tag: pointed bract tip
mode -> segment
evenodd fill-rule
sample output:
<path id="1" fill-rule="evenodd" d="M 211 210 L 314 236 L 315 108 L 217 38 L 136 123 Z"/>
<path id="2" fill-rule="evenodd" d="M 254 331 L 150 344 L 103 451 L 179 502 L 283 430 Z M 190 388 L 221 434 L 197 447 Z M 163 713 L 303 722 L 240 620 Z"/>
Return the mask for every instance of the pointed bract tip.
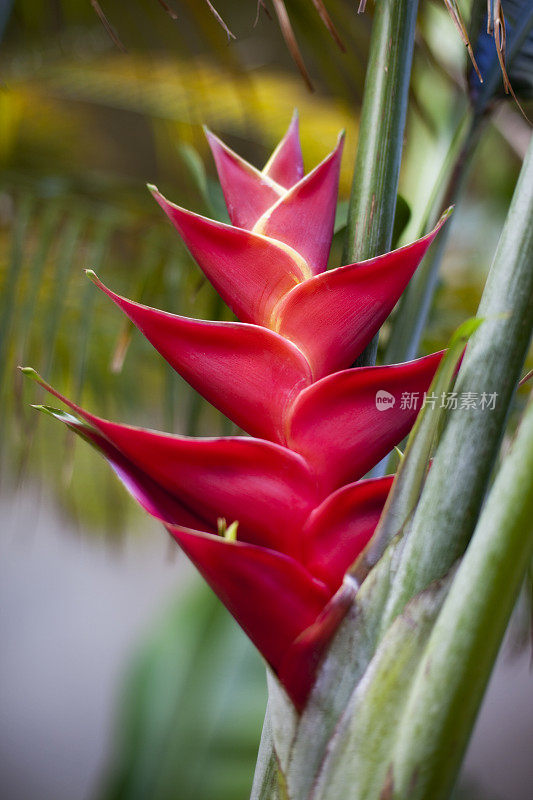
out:
<path id="1" fill-rule="evenodd" d="M 86 276 L 95 284 L 98 286 L 102 283 L 96 274 L 92 269 L 85 269 L 84 271 Z"/>
<path id="2" fill-rule="evenodd" d="M 401 464 L 404 458 L 404 453 L 399 447 L 395 446 L 394 445 L 394 450 L 398 458 L 399 463 Z"/>
<path id="3" fill-rule="evenodd" d="M 42 379 L 35 369 L 28 367 L 18 366 L 19 371 L 26 376 L 38 382 L 42 382 Z"/>
<path id="4" fill-rule="evenodd" d="M 484 322 L 486 318 L 484 317 L 471 317 L 460 324 L 458 328 L 453 333 L 448 345 L 448 349 L 452 349 L 457 344 L 462 344 L 467 341 Z"/>
<path id="5" fill-rule="evenodd" d="M 148 189 L 153 195 L 155 194 L 159 194 L 159 191 L 157 187 L 153 184 L 147 183 L 146 185 Z"/>
<path id="6" fill-rule="evenodd" d="M 334 150 L 332 151 L 332 155 L 339 152 L 342 157 L 342 154 L 345 142 L 346 135 L 346 131 L 343 127 L 339 132 Z"/>
<path id="7" fill-rule="evenodd" d="M 291 136 L 295 136 L 298 142 L 300 139 L 300 122 L 298 109 L 294 108 L 288 127 L 285 133 L 280 142 L 280 144 L 285 141 L 291 138 Z"/>
<path id="8" fill-rule="evenodd" d="M 49 416 L 56 420 L 68 425 L 72 425 L 74 424 L 78 426 L 82 423 L 77 418 L 65 411 L 45 404 L 29 404 L 32 408 Z"/>
<path id="9" fill-rule="evenodd" d="M 30 404 L 30 407 L 36 410 L 44 413 L 50 416 L 56 417 L 55 416 L 55 415 L 50 407 L 42 404 Z"/>
<path id="10" fill-rule="evenodd" d="M 59 410 L 43 404 L 30 404 L 30 407 L 56 420 L 65 422 L 66 421 L 61 419 L 61 413 Z"/>
<path id="11" fill-rule="evenodd" d="M 450 206 L 443 212 L 434 227 L 426 234 L 417 241 L 427 241 L 431 243 L 454 211 L 454 206 Z"/>
<path id="12" fill-rule="evenodd" d="M 433 230 L 429 232 L 426 236 L 433 237 L 438 233 L 452 214 L 454 210 L 454 206 L 450 206 L 442 213 Z"/>
<path id="13" fill-rule="evenodd" d="M 203 130 L 207 140 L 209 146 L 214 154 L 214 150 L 219 147 L 225 150 L 229 149 L 219 136 L 212 131 L 204 124 Z"/>
<path id="14" fill-rule="evenodd" d="M 86 269 L 85 272 L 86 275 L 96 287 L 106 292 L 107 294 L 107 289 L 96 273 L 91 269 Z"/>

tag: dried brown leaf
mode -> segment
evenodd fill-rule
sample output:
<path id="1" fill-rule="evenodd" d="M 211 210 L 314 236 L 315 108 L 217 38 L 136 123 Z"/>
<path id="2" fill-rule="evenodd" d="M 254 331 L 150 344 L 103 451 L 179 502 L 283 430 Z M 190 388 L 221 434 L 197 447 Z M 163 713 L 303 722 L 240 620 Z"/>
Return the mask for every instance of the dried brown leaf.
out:
<path id="1" fill-rule="evenodd" d="M 477 64 L 467 31 L 459 9 L 456 4 L 456 0 L 444 0 L 444 3 L 459 34 L 467 50 L 473 67 L 481 83 L 483 83 L 483 79 Z"/>
<path id="2" fill-rule="evenodd" d="M 169 6 L 165 1 L 166 0 L 158 0 L 159 3 L 166 12 L 173 20 L 177 20 L 178 16 L 174 10 L 174 9 Z"/>
<path id="3" fill-rule="evenodd" d="M 279 22 L 283 37 L 286 43 L 290 53 L 302 76 L 309 90 L 314 92 L 314 87 L 304 62 L 285 6 L 284 0 L 272 0 L 275 12 Z"/>
<path id="4" fill-rule="evenodd" d="M 317 11 L 322 21 L 341 50 L 345 53 L 346 49 L 334 24 L 322 0 L 311 0 Z"/>
<path id="5" fill-rule="evenodd" d="M 226 33 L 229 39 L 234 39 L 236 38 L 222 18 L 219 13 L 210 1 L 211 0 L 205 0 L 209 8 L 216 19 Z"/>
<path id="6" fill-rule="evenodd" d="M 114 28 L 110 23 L 97 0 L 91 0 L 91 4 L 99 18 L 103 26 L 114 43 L 122 52 L 126 53 L 127 49 L 122 42 Z"/>
<path id="7" fill-rule="evenodd" d="M 272 17 L 269 10 L 265 4 L 264 0 L 257 0 L 256 17 L 254 23 L 254 27 L 256 27 L 258 23 L 259 19 L 260 11 L 263 10 L 266 15 L 270 20 Z"/>
<path id="8" fill-rule="evenodd" d="M 533 378 L 533 370 L 531 370 L 519 381 L 519 386 L 525 385 L 529 380 Z"/>
<path id="9" fill-rule="evenodd" d="M 500 65 L 505 93 L 511 95 L 524 118 L 529 122 L 528 118 L 515 93 L 510 81 L 507 71 L 505 62 L 506 54 L 506 26 L 504 14 L 501 4 L 501 0 L 493 0 L 493 21 L 492 19 L 493 34 L 498 60 Z"/>

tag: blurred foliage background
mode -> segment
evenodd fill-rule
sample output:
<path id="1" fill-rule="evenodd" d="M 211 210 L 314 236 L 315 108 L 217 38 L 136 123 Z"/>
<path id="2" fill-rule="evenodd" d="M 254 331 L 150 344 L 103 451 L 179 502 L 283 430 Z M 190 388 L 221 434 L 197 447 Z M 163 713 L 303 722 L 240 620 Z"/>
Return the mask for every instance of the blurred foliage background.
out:
<path id="1" fill-rule="evenodd" d="M 113 289 L 145 303 L 191 316 L 230 318 L 144 186 L 153 182 L 175 202 L 219 219 L 227 218 L 201 125 L 206 124 L 250 161 L 261 167 L 288 124 L 294 107 L 299 108 L 305 165 L 310 168 L 333 147 L 339 128 L 347 129 L 337 228 L 330 264 L 339 265 L 342 230 L 355 151 L 372 10 L 357 16 L 353 0 L 329 0 L 327 7 L 343 41 L 345 53 L 334 42 L 310 0 L 287 0 L 286 6 L 315 90 L 310 92 L 293 64 L 270 3 L 218 1 L 214 4 L 235 38 L 230 38 L 205 3 L 194 0 L 101 1 L 100 6 L 115 33 L 110 35 L 90 0 L 13 0 L 0 9 L 2 84 L 0 88 L 0 310 L 1 476 L 3 491 L 36 485 L 59 501 L 76 529 L 116 539 L 140 525 L 156 527 L 132 504 L 95 455 L 28 407 L 40 399 L 36 387 L 23 381 L 15 365 L 31 364 L 61 390 L 103 416 L 183 433 L 229 433 L 233 426 L 191 391 L 83 275 L 83 267 L 93 268 Z M 201 587 L 166 611 L 132 669 L 125 693 L 116 751 L 101 793 L 107 800 L 247 797 L 265 700 L 261 664 L 225 612 Z M 456 210 L 437 292 L 421 351 L 442 348 L 457 325 L 475 312 L 531 129 L 514 104 L 507 102 L 496 110 L 475 152 L 466 188 Z M 467 106 L 465 49 L 441 1 L 426 0 L 421 6 L 401 183 L 397 244 L 417 235 L 445 156 Z"/>

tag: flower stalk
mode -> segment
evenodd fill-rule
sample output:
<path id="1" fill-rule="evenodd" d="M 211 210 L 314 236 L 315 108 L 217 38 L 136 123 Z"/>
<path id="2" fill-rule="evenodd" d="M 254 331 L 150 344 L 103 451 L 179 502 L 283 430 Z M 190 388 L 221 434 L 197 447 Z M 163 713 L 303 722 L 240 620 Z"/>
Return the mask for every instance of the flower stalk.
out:
<path id="1" fill-rule="evenodd" d="M 418 0 L 380 0 L 375 9 L 359 131 L 359 137 L 348 216 L 343 261 L 348 263 L 374 257 L 390 250 L 392 238 L 412 62 Z M 378 334 L 376 335 L 356 361 L 357 366 L 373 365 L 376 359 Z"/>
<path id="2" fill-rule="evenodd" d="M 431 635 L 418 669 L 410 697 L 398 731 L 397 744 L 392 756 L 391 772 L 394 777 L 394 798 L 445 800 L 452 789 L 510 616 L 533 554 L 533 494 L 530 489 L 533 470 L 533 401 L 530 400 L 514 443 L 498 474 L 471 541 Z"/>
<path id="3" fill-rule="evenodd" d="M 414 358 L 419 349 L 421 338 L 426 324 L 438 281 L 440 266 L 448 242 L 450 225 L 431 253 L 424 261 L 400 300 L 397 311 L 392 321 L 390 337 L 385 352 L 384 363 L 396 363 L 405 359 Z M 422 231 L 431 226 L 431 220 L 438 219 L 441 210 L 456 204 L 461 195 L 468 177 L 470 165 L 478 143 L 485 128 L 486 118 L 478 116 L 474 117 L 469 111 L 460 122 L 450 144 L 449 151 L 435 187 L 434 199 L 420 227 Z M 446 185 L 442 192 L 442 182 Z"/>
<path id="4" fill-rule="evenodd" d="M 533 142 L 532 138 L 521 172 L 477 314 L 485 322 L 472 336 L 460 369 L 455 387 L 458 394 L 472 392 L 498 395 L 494 409 L 470 411 L 459 408 L 452 410 L 412 523 L 396 576 L 383 627 L 387 627 L 408 600 L 432 581 L 442 576 L 464 551 L 472 535 L 499 450 L 511 401 L 529 345 L 533 328 L 533 227 Z"/>

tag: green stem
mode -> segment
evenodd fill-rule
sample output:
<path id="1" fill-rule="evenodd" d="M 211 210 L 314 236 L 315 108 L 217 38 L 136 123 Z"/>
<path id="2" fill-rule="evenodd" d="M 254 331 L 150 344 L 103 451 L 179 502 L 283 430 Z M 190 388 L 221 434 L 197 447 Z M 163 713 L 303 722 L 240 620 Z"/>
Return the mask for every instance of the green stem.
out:
<path id="1" fill-rule="evenodd" d="M 269 711 L 267 707 L 259 749 L 251 796 L 250 800 L 281 800 L 280 787 L 278 775 L 278 766 L 274 751 L 273 744 Z"/>
<path id="2" fill-rule="evenodd" d="M 410 80 L 418 0 L 381 0 L 376 5 L 371 37 L 369 62 L 367 70 L 359 133 L 359 138 L 348 217 L 343 263 L 351 263 L 377 256 L 390 250 L 391 246 Z M 375 363 L 378 339 L 377 335 L 357 360 L 357 365 L 370 365 Z"/>
<path id="3" fill-rule="evenodd" d="M 384 360 L 388 364 L 410 360 L 417 357 L 421 336 L 426 324 L 434 293 L 437 285 L 440 266 L 453 223 L 453 218 L 444 228 L 421 264 L 403 295 L 393 322 L 391 333 Z M 437 181 L 434 193 L 435 198 L 419 232 L 420 237 L 433 227 L 443 210 L 455 204 L 460 196 L 464 187 L 473 155 L 485 126 L 481 117 L 473 117 L 469 114 L 467 118 L 461 122 L 450 144 L 449 152 Z M 444 192 L 438 190 L 447 174 L 448 178 Z"/>
<path id="4" fill-rule="evenodd" d="M 533 225 L 533 141 L 532 137 L 477 314 L 484 322 L 471 338 L 455 386 L 459 402 L 464 393 L 475 393 L 476 397 L 496 395 L 495 407 L 473 410 L 459 407 L 451 412 L 411 526 L 395 578 L 383 625 L 384 630 L 413 595 L 444 574 L 464 551 L 473 532 L 493 466 L 498 454 L 510 404 L 528 348 L 533 328 Z"/>
<path id="5" fill-rule="evenodd" d="M 473 537 L 427 645 L 398 733 L 391 769 L 395 790 L 391 797 L 413 800 L 443 800 L 448 797 L 456 778 L 508 621 L 533 554 L 533 496 L 530 485 L 533 468 L 533 399 L 527 409 L 513 446 L 497 477 Z"/>

